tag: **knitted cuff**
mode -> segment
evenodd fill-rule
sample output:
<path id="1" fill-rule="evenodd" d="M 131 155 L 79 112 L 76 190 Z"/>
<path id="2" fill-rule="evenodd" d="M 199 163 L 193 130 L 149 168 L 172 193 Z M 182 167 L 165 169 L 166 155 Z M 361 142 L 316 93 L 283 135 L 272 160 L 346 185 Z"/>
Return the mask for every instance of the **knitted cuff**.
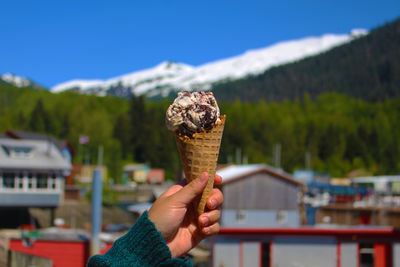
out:
<path id="1" fill-rule="evenodd" d="M 168 247 L 165 242 L 161 235 L 157 230 L 153 222 L 148 219 L 148 213 L 146 210 L 143 214 L 135 224 L 129 231 L 129 232 L 115 242 L 127 255 L 133 254 L 140 257 L 142 264 L 148 264 L 143 266 L 157 266 L 171 258 L 171 254 Z"/>

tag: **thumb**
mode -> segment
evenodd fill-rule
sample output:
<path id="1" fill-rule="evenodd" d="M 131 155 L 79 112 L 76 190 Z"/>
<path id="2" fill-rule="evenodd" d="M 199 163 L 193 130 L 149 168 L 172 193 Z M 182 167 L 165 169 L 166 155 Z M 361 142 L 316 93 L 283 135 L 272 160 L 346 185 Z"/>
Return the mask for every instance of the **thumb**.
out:
<path id="1" fill-rule="evenodd" d="M 174 199 L 186 205 L 192 202 L 196 197 L 196 196 L 200 195 L 206 186 L 208 181 L 209 177 L 208 173 L 204 172 L 200 177 L 194 180 L 185 186 L 179 191 L 174 195 Z"/>

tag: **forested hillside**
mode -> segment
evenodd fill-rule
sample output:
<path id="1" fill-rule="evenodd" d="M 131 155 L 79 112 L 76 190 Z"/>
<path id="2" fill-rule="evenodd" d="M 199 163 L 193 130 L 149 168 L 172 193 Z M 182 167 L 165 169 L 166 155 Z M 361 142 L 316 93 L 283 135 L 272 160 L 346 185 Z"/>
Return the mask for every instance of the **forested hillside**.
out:
<path id="1" fill-rule="evenodd" d="M 306 94 L 298 100 L 269 103 L 262 100 L 255 103 L 245 103 L 238 101 L 231 103 L 220 103 L 222 113 L 228 116 L 222 144 L 220 163 L 235 161 L 236 152 L 239 148 L 249 163 L 273 163 L 273 148 L 276 143 L 282 146 L 281 161 L 283 169 L 290 172 L 297 168 L 304 168 L 306 151 L 310 153 L 312 169 L 329 173 L 334 176 L 342 176 L 354 169 L 364 169 L 373 174 L 389 174 L 398 173 L 400 166 L 400 123 L 400 98 L 389 99 L 379 102 L 370 102 L 335 93 L 323 93 L 311 101 L 311 97 Z M 111 177 L 120 182 L 123 163 L 132 161 L 149 163 L 153 167 L 166 168 L 168 178 L 174 178 L 180 166 L 173 136 L 165 127 L 164 120 L 165 110 L 171 101 L 149 102 L 141 97 L 128 100 L 111 97 L 100 97 L 71 93 L 53 94 L 49 92 L 0 85 L 0 133 L 8 129 L 15 129 L 48 133 L 71 142 L 77 151 L 84 151 L 75 157 L 75 162 L 81 162 L 87 151 L 90 160 L 95 163 L 97 159 L 98 145 L 104 145 L 105 162 L 109 168 Z M 90 143 L 78 149 L 78 139 L 80 135 L 89 135 Z"/>
<path id="2" fill-rule="evenodd" d="M 281 101 L 285 99 L 301 99 L 306 92 L 314 99 L 320 94 L 326 92 L 337 92 L 369 101 L 377 101 L 400 96 L 400 18 L 393 22 L 373 30 L 367 35 L 342 46 L 333 49 L 320 55 L 304 59 L 298 62 L 273 68 L 260 75 L 216 85 L 213 91 L 217 98 L 230 102 L 236 99 L 253 102 L 263 99 L 267 101 Z"/>

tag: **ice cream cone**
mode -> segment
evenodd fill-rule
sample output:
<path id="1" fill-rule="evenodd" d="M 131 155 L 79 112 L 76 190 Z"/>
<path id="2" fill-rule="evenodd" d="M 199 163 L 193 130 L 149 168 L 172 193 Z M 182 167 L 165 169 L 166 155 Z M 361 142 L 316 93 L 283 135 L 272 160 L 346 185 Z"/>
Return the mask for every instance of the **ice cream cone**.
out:
<path id="1" fill-rule="evenodd" d="M 199 133 L 195 133 L 192 138 L 186 136 L 182 136 L 178 134 L 175 135 L 178 148 L 187 183 L 189 183 L 200 176 L 203 172 L 208 172 L 209 176 L 208 184 L 201 195 L 195 199 L 194 206 L 198 215 L 204 213 L 206 202 L 211 193 L 213 187 L 216 168 L 220 147 L 225 121 L 225 115 L 220 117 L 220 121 L 209 131 L 203 131 Z"/>

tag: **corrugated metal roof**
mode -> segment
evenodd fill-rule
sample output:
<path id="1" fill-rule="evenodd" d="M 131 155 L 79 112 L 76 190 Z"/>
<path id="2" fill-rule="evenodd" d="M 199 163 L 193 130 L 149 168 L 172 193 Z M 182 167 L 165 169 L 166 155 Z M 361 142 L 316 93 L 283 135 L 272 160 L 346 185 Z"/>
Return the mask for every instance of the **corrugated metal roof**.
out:
<path id="1" fill-rule="evenodd" d="M 63 158 L 58 148 L 51 142 L 40 140 L 35 140 L 0 138 L 0 168 L 7 169 L 41 169 L 64 170 L 70 170 L 71 166 L 69 162 Z M 29 157 L 14 157 L 10 156 L 7 152 L 7 148 L 16 148 L 30 148 L 31 150 Z"/>
<path id="2" fill-rule="evenodd" d="M 222 177 L 222 182 L 223 184 L 247 175 L 260 171 L 266 171 L 277 176 L 281 177 L 299 184 L 301 184 L 301 182 L 296 181 L 290 174 L 286 173 L 280 169 L 277 169 L 270 166 L 266 164 L 249 164 L 247 165 L 232 165 L 219 170 L 218 169 L 216 173 Z"/>
<path id="3" fill-rule="evenodd" d="M 359 177 L 351 178 L 351 182 L 354 183 L 366 183 L 385 182 L 396 182 L 400 181 L 400 175 L 386 175 L 382 176 L 377 176 L 363 177 Z"/>

